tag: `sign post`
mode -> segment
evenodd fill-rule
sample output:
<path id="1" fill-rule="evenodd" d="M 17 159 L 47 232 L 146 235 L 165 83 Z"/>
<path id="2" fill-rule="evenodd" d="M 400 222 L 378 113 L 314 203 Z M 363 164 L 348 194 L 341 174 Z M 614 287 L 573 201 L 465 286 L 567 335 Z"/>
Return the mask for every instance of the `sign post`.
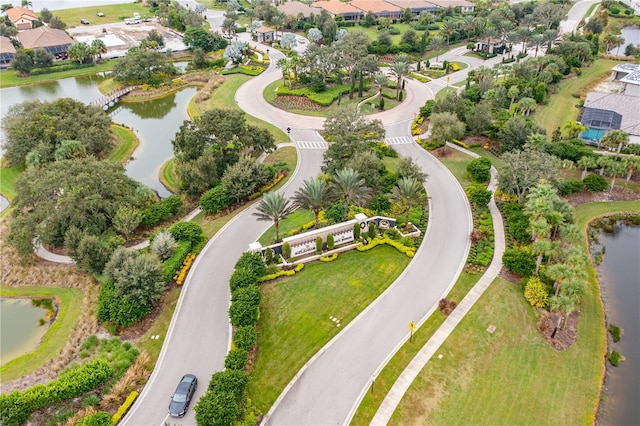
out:
<path id="1" fill-rule="evenodd" d="M 410 335 L 410 342 L 412 342 L 412 337 L 414 330 L 415 332 L 416 327 L 413 321 L 412 321 L 407 325 L 409 325 Z"/>

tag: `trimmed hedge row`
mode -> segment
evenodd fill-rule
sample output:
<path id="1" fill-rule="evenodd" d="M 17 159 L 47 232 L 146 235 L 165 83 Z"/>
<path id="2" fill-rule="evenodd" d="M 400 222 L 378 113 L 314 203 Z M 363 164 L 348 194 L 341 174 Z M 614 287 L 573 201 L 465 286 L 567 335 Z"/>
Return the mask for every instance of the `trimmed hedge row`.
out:
<path id="1" fill-rule="evenodd" d="M 177 245 L 172 256 L 163 263 L 165 270 L 164 274 L 164 278 L 166 282 L 171 282 L 176 274 L 180 269 L 185 259 L 192 249 L 192 245 L 191 241 L 180 241 Z"/>
<path id="2" fill-rule="evenodd" d="M 390 246 L 395 248 L 409 257 L 414 257 L 415 253 L 415 248 L 408 247 L 397 241 L 393 240 L 386 236 L 381 236 L 379 235 L 374 238 L 368 240 L 368 244 L 365 245 L 361 243 L 356 246 L 356 249 L 361 252 L 370 250 L 379 245 L 384 244 L 390 245 Z"/>
<path id="3" fill-rule="evenodd" d="M 145 210 L 140 225 L 145 228 L 151 228 L 161 223 L 169 220 L 176 214 L 183 203 L 179 197 L 175 195 L 172 195 L 152 205 Z"/>
<path id="4" fill-rule="evenodd" d="M 108 380 L 112 373 L 112 368 L 106 360 L 100 358 L 87 363 L 76 369 L 68 371 L 60 375 L 58 379 L 52 381 L 45 385 L 38 384 L 23 392 L 15 391 L 10 394 L 0 395 L 0 423 L 5 426 L 18 426 L 24 424 L 33 412 L 59 402 L 77 397 L 99 386 Z"/>
<path id="5" fill-rule="evenodd" d="M 139 394 L 139 392 L 134 390 L 128 396 L 123 403 L 118 409 L 116 413 L 112 416 L 111 421 L 112 426 L 116 426 L 121 419 L 127 412 Z"/>
<path id="6" fill-rule="evenodd" d="M 350 87 L 351 86 L 343 84 L 344 85 L 339 85 L 318 93 L 308 88 L 296 89 L 290 89 L 284 85 L 280 86 L 277 91 L 277 94 L 283 96 L 287 95 L 296 96 L 301 96 L 305 97 L 321 106 L 329 106 L 341 95 L 349 93 Z"/>

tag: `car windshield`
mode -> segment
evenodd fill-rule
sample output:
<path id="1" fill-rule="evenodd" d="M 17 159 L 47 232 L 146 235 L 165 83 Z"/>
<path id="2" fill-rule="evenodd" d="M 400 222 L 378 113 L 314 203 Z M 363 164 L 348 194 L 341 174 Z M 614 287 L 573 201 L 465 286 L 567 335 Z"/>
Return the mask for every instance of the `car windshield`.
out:
<path id="1" fill-rule="evenodd" d="M 187 397 L 186 393 L 180 393 L 176 392 L 173 397 L 173 401 L 176 402 L 185 402 Z"/>

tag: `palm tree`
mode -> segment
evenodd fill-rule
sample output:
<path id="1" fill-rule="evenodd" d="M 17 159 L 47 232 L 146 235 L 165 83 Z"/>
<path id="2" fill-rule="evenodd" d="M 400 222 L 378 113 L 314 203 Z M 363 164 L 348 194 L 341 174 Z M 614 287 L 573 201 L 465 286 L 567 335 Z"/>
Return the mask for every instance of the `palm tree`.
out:
<path id="1" fill-rule="evenodd" d="M 505 36 L 505 38 L 509 46 L 509 49 L 511 52 L 513 45 L 521 41 L 521 37 L 519 32 L 515 31 L 509 31 Z M 514 56 L 511 53 L 510 57 Z"/>
<path id="2" fill-rule="evenodd" d="M 290 79 L 290 67 L 289 60 L 285 57 L 280 57 L 276 62 L 276 67 L 280 69 L 282 71 L 282 75 L 283 85 L 285 84 L 285 80 L 289 75 L 289 81 Z M 289 87 L 291 90 L 291 84 L 290 82 Z"/>
<path id="3" fill-rule="evenodd" d="M 537 151 L 542 150 L 544 146 L 547 142 L 546 136 L 540 133 L 532 133 L 527 139 L 527 141 L 524 147 L 532 151 Z M 523 98 L 522 100 L 529 98 Z"/>
<path id="4" fill-rule="evenodd" d="M 550 239 L 546 238 L 538 238 L 532 245 L 531 250 L 532 254 L 537 255 L 536 264 L 535 275 L 539 275 L 539 270 L 544 256 L 548 257 L 554 252 L 556 248 L 554 244 Z"/>
<path id="5" fill-rule="evenodd" d="M 303 186 L 293 194 L 293 205 L 298 208 L 313 210 L 315 217 L 316 227 L 319 222 L 319 214 L 322 209 L 328 206 L 330 199 L 329 186 L 326 181 L 313 176 L 312 178 L 303 182 Z"/>
<path id="6" fill-rule="evenodd" d="M 550 300 L 550 305 L 551 309 L 560 313 L 560 316 L 557 324 L 551 336 L 553 338 L 559 328 L 565 329 L 564 328 L 566 324 L 566 320 L 571 313 L 577 309 L 578 304 L 576 299 L 567 295 L 552 296 Z"/>
<path id="7" fill-rule="evenodd" d="M 402 80 L 403 76 L 407 74 L 409 70 L 409 66 L 408 62 L 404 61 L 397 60 L 392 65 L 392 69 L 397 76 L 397 92 L 396 97 L 399 98 L 399 94 L 402 87 Z"/>
<path id="8" fill-rule="evenodd" d="M 495 27 L 491 26 L 487 27 L 485 27 L 483 33 L 482 37 L 486 40 L 487 46 L 487 53 L 491 53 L 489 51 L 489 47 L 491 44 L 491 40 L 497 37 L 498 33 L 498 31 Z M 486 60 L 486 55 L 485 58 Z"/>
<path id="9" fill-rule="evenodd" d="M 103 53 L 104 54 L 108 52 L 108 51 L 107 47 L 103 40 L 98 39 L 94 39 L 91 43 L 91 47 L 93 50 L 94 55 L 98 55 L 98 58 L 101 59 Z"/>
<path id="10" fill-rule="evenodd" d="M 564 280 L 572 276 L 572 268 L 562 263 L 551 265 L 551 266 L 547 268 L 546 273 L 550 278 L 554 280 L 555 296 L 558 296 Z"/>
<path id="11" fill-rule="evenodd" d="M 534 98 L 526 97 L 522 97 L 518 102 L 518 106 L 521 111 L 523 115 L 528 116 L 532 110 L 534 110 L 537 105 L 537 103 Z M 546 136 L 545 138 L 545 143 L 546 141 Z"/>
<path id="12" fill-rule="evenodd" d="M 454 34 L 459 31 L 460 26 L 457 21 L 453 20 L 454 19 L 445 20 L 441 28 L 440 33 L 446 36 L 446 44 L 448 45 L 450 41 L 450 37 Z"/>
<path id="13" fill-rule="evenodd" d="M 582 168 L 583 170 L 582 171 L 581 180 L 584 180 L 585 177 L 589 168 L 595 168 L 597 165 L 597 161 L 596 157 L 590 156 L 591 155 L 587 156 L 584 156 L 579 159 L 577 163 L 578 167 Z"/>
<path id="14" fill-rule="evenodd" d="M 404 206 L 406 211 L 405 220 L 405 231 L 408 231 L 409 227 L 409 215 L 412 205 L 424 202 L 425 196 L 423 184 L 418 179 L 411 177 L 403 177 L 397 182 L 397 186 L 393 188 L 391 195 L 391 199 L 395 202 Z"/>
<path id="15" fill-rule="evenodd" d="M 623 159 L 623 163 L 627 170 L 627 174 L 625 184 L 625 188 L 626 188 L 630 179 L 634 172 L 640 169 L 640 157 L 627 157 Z"/>
<path id="16" fill-rule="evenodd" d="M 294 206 L 289 204 L 289 200 L 279 193 L 275 192 L 270 192 L 265 194 L 262 200 L 256 207 L 257 211 L 252 214 L 262 221 L 273 221 L 275 230 L 276 242 L 279 242 L 279 222 L 290 214 L 295 210 Z"/>
<path id="17" fill-rule="evenodd" d="M 610 157 L 604 155 L 599 157 L 597 161 L 600 168 L 599 174 L 603 177 L 605 170 L 614 160 Z"/>
<path id="18" fill-rule="evenodd" d="M 613 161 L 605 168 L 611 177 L 611 185 L 609 194 L 611 194 L 613 190 L 615 183 L 616 177 L 620 176 L 625 174 L 626 170 L 625 166 L 621 162 Z"/>
<path id="19" fill-rule="evenodd" d="M 510 98 L 510 104 L 509 109 L 511 109 L 516 98 L 520 95 L 520 91 L 517 85 L 514 85 L 509 88 L 507 93 Z"/>
<path id="20" fill-rule="evenodd" d="M 370 198 L 370 192 L 369 188 L 365 186 L 365 180 L 360 177 L 358 172 L 351 168 L 344 168 L 344 169 L 337 171 L 332 180 L 333 186 L 339 197 L 343 202 L 343 220 L 346 220 L 348 208 L 351 203 L 361 204 Z"/>
<path id="21" fill-rule="evenodd" d="M 629 135 L 625 132 L 621 130 L 612 130 L 602 137 L 600 144 L 607 148 L 616 148 L 616 154 L 614 158 L 616 161 L 622 148 L 628 145 L 629 141 Z"/>
<path id="22" fill-rule="evenodd" d="M 544 36 L 541 34 L 535 34 L 531 36 L 531 40 L 533 44 L 535 47 L 535 53 L 534 57 L 537 57 L 538 52 L 540 47 L 544 42 Z"/>
<path id="23" fill-rule="evenodd" d="M 439 62 L 439 54 L 440 50 L 446 47 L 447 43 L 443 36 L 436 36 L 431 39 L 429 46 L 430 48 L 436 52 L 436 62 Z"/>
<path id="24" fill-rule="evenodd" d="M 529 40 L 531 37 L 531 32 L 529 28 L 527 27 L 519 27 L 517 30 L 518 33 L 522 42 L 522 52 L 526 53 L 527 52 L 526 45 Z"/>
<path id="25" fill-rule="evenodd" d="M 386 75 L 382 73 L 376 73 L 373 77 L 373 78 L 379 89 L 379 93 L 382 93 L 383 88 L 386 83 L 388 79 Z"/>
<path id="26" fill-rule="evenodd" d="M 548 29 L 543 32 L 544 41 L 547 42 L 547 50 L 548 52 L 551 48 L 553 41 L 557 38 L 558 34 L 558 30 L 554 30 Z"/>

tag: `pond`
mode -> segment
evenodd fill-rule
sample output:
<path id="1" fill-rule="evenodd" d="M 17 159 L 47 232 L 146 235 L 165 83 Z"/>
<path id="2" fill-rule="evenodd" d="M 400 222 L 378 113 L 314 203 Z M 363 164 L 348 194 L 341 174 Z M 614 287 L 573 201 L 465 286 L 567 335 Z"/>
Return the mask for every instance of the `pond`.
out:
<path id="1" fill-rule="evenodd" d="M 43 336 L 48 328 L 48 324 L 43 325 L 39 325 L 39 320 L 45 317 L 47 313 L 47 309 L 33 305 L 31 299 L 0 299 L 0 364 L 4 364 L 37 348 Z"/>
<path id="2" fill-rule="evenodd" d="M 623 55 L 628 44 L 632 44 L 638 48 L 640 45 L 640 28 L 636 24 L 631 26 L 622 27 L 620 35 L 624 38 L 624 43 L 618 49 L 617 47 L 610 50 L 610 53 L 613 53 Z"/>
<path id="3" fill-rule="evenodd" d="M 609 351 L 615 350 L 625 357 L 625 361 L 614 367 L 607 362 L 607 371 L 605 383 L 604 398 L 601 404 L 597 423 L 604 425 L 608 424 L 625 425 L 637 424 L 640 414 L 640 341 L 640 312 L 638 305 L 640 298 L 640 226 L 616 225 L 613 233 L 600 233 L 600 243 L 592 246 L 594 252 L 601 252 L 603 247 L 606 247 L 602 262 L 597 269 L 608 324 L 614 324 L 624 330 L 622 338 L 614 344 L 610 339 Z"/>
<path id="4" fill-rule="evenodd" d="M 120 103 L 109 112 L 113 121 L 133 128 L 140 141 L 140 145 L 133 155 L 134 159 L 127 164 L 126 169 L 128 175 L 153 189 L 163 198 L 171 194 L 159 181 L 159 172 L 162 165 L 173 156 L 172 139 L 184 120 L 188 118 L 187 107 L 191 98 L 198 90 L 193 88 L 189 88 L 159 99 L 136 103 Z M 97 87 L 102 78 L 95 75 L 70 78 L 26 86 L 5 88 L 0 90 L 2 101 L 0 107 L 1 117 L 5 116 L 11 106 L 21 102 L 33 100 L 50 101 L 63 97 L 70 97 L 88 104 L 102 96 Z M 5 134 L 0 131 L 0 141 L 4 141 Z"/>

